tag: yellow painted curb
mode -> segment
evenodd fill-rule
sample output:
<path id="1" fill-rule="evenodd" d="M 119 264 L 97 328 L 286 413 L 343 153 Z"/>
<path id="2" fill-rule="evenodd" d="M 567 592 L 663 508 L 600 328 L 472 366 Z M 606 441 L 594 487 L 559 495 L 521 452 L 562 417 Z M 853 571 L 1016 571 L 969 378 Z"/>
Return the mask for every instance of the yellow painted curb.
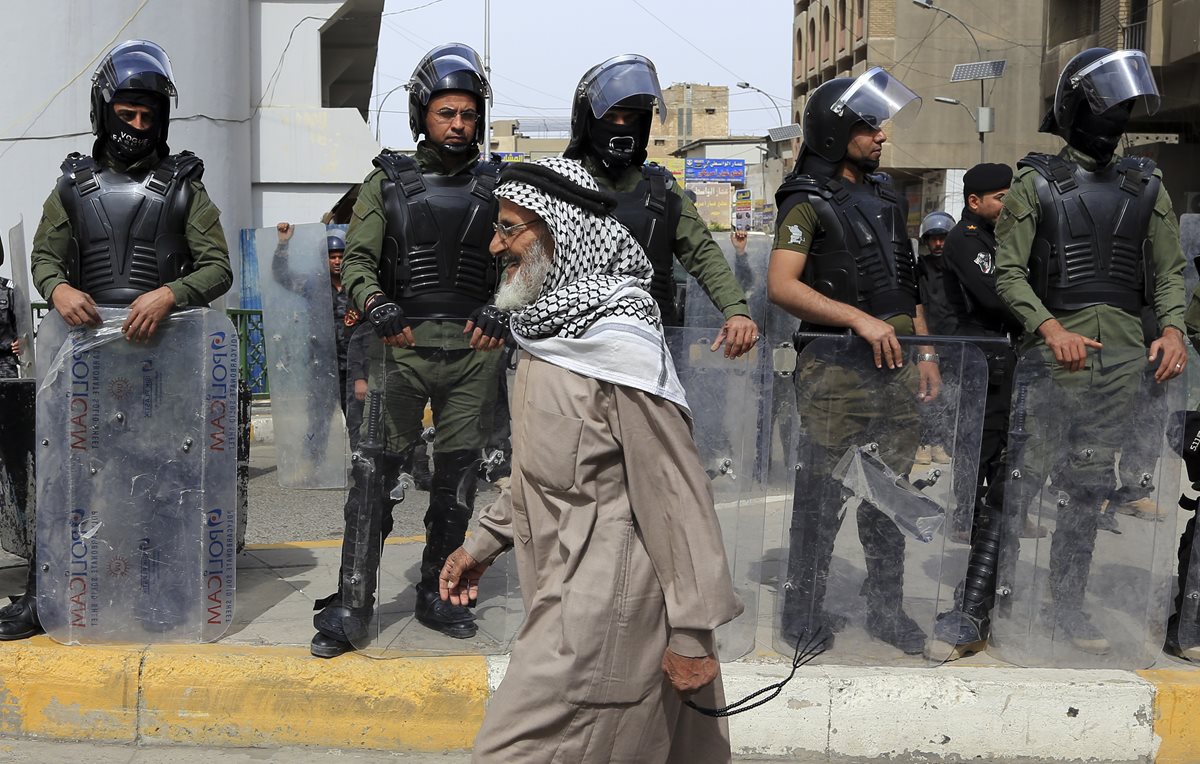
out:
<path id="1" fill-rule="evenodd" d="M 402 749 L 422 751 L 468 750 L 482 721 L 488 690 L 486 660 L 477 656 L 376 660 L 351 654 L 330 660 L 312 658 L 305 648 L 209 646 L 160 646 L 147 649 L 143 667 L 141 733 L 143 739 L 215 746 L 311 745 L 340 748 Z"/>
<path id="2" fill-rule="evenodd" d="M 40 637 L 18 643 L 0 643 L 0 735 L 29 735 L 62 740 L 157 741 L 216 746 L 267 746 L 312 745 L 325 747 L 434 751 L 468 750 L 481 723 L 488 694 L 487 663 L 482 656 L 461 656 L 373 660 L 353 653 L 331 660 L 314 659 L 305 648 L 236 646 L 230 645 L 67 647 Z"/>
<path id="3" fill-rule="evenodd" d="M 1193 669 L 1156 669 L 1137 672 L 1141 677 L 1155 685 L 1155 712 L 1154 731 L 1161 741 L 1155 760 L 1156 764 L 1195 764 L 1200 761 L 1200 725 L 1196 721 L 1200 716 L 1200 671 Z"/>
<path id="4" fill-rule="evenodd" d="M 17 642 L 0 643 L 0 734 L 39 736 L 56 739 L 85 739 L 119 742 L 135 741 L 137 734 L 137 696 L 140 652 L 124 648 L 68 648 L 57 644 L 44 635 Z"/>

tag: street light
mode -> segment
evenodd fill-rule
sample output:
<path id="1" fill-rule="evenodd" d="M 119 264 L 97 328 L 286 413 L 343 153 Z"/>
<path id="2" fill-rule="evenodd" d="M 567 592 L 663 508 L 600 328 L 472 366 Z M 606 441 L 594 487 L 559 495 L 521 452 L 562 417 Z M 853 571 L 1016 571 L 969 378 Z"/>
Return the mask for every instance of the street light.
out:
<path id="1" fill-rule="evenodd" d="M 775 109 L 777 113 L 777 117 L 781 126 L 785 124 L 780 110 L 775 98 L 761 89 L 754 86 L 747 82 L 736 82 L 737 87 L 744 89 L 756 91 L 769 99 L 772 105 Z"/>
<path id="2" fill-rule="evenodd" d="M 934 100 L 940 103 L 962 106 L 976 124 L 980 139 L 980 161 L 984 163 L 984 139 L 985 133 L 994 131 L 994 115 L 992 107 L 980 107 L 978 113 L 973 113 L 970 108 L 957 99 L 948 97 L 936 96 Z"/>
<path id="3" fill-rule="evenodd" d="M 977 124 L 981 145 L 980 150 L 981 162 L 984 161 L 985 154 L 984 139 L 985 132 L 990 132 L 992 129 L 990 125 L 992 121 L 991 111 L 986 105 L 985 86 L 984 79 L 999 76 L 994 74 L 979 77 L 980 89 L 980 103 Z M 912 0 L 913 4 L 920 8 L 940 12 L 960 24 L 970 37 L 977 51 L 977 62 L 983 62 L 982 50 L 971 28 L 960 18 L 953 13 L 945 9 L 934 5 L 932 0 Z M 944 100 L 940 98 L 934 99 L 944 103 L 951 101 L 958 102 L 953 99 Z M 985 131 L 984 126 L 985 119 L 989 124 L 989 128 Z M 967 79 L 974 77 L 963 77 Z"/>

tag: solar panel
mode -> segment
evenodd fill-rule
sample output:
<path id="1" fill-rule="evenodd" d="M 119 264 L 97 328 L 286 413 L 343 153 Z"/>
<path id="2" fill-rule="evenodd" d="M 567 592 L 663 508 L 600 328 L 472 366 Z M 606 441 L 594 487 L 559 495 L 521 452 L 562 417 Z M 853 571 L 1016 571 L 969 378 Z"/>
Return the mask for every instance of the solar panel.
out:
<path id="1" fill-rule="evenodd" d="M 954 82 L 1000 78 L 1003 74 L 1006 64 L 1006 60 L 985 61 L 956 64 L 953 69 L 950 81 Z"/>
<path id="2" fill-rule="evenodd" d="M 801 125 L 793 123 L 788 125 L 768 128 L 768 135 L 771 140 L 775 142 L 780 142 L 803 137 Z"/>

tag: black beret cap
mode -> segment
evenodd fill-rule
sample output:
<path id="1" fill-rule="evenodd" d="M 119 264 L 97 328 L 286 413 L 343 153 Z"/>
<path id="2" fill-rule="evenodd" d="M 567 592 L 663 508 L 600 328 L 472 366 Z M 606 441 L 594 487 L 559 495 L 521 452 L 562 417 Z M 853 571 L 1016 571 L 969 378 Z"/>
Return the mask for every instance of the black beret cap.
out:
<path id="1" fill-rule="evenodd" d="M 964 175 L 963 180 L 964 186 L 963 191 L 964 195 L 976 194 L 981 195 L 1010 187 L 1014 171 L 1008 165 L 995 163 L 980 163 L 968 170 Z"/>

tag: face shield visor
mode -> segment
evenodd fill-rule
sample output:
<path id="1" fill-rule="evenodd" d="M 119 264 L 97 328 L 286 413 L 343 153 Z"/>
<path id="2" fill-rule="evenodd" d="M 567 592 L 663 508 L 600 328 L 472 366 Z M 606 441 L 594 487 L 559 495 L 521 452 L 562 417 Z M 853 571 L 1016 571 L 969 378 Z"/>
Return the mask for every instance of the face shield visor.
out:
<path id="1" fill-rule="evenodd" d="M 628 98 L 642 95 L 648 104 L 658 103 L 659 121 L 665 121 L 665 103 L 653 63 L 643 56 L 630 54 L 614 57 L 600 65 L 584 88 L 594 117 L 599 120 L 612 108 Z"/>
<path id="2" fill-rule="evenodd" d="M 93 83 L 106 103 L 112 103 L 113 97 L 118 90 L 141 90 L 157 93 L 167 98 L 173 98 L 177 108 L 178 96 L 169 59 L 161 47 L 152 42 L 137 40 L 132 40 L 120 44 L 111 51 L 93 75 Z"/>
<path id="3" fill-rule="evenodd" d="M 466 72 L 477 77 L 482 88 L 482 95 L 490 106 L 492 96 L 484 72 L 484 67 L 477 53 L 467 45 L 459 43 L 452 43 L 433 49 L 420 63 L 410 79 L 409 90 L 417 96 L 422 105 L 427 105 L 437 84 L 455 74 Z"/>
<path id="4" fill-rule="evenodd" d="M 874 67 L 858 77 L 831 107 L 831 111 L 843 118 L 855 117 L 875 129 L 882 129 L 889 123 L 904 126 L 912 123 L 921 107 L 921 98 L 880 67 Z"/>
<path id="5" fill-rule="evenodd" d="M 1147 114 L 1154 114 L 1158 109 L 1160 101 L 1159 94 L 1149 63 L 1143 50 L 1120 50 L 1107 55 L 1082 68 L 1069 79 L 1071 87 L 1080 89 L 1085 95 L 1093 114 L 1102 114 L 1115 106 L 1131 99 L 1144 98 Z M 1063 97 L 1061 92 L 1055 98 Z"/>

